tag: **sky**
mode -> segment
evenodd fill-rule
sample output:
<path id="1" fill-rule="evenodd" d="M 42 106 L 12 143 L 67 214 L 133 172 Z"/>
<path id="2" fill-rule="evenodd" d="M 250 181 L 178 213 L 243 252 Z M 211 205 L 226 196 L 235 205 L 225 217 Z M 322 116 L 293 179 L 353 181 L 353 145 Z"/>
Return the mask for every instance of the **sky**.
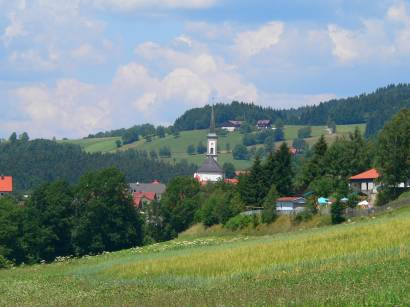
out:
<path id="1" fill-rule="evenodd" d="M 361 94 L 389 84 L 410 82 L 410 1 L 399 0 L 159 0 L 0 0 L 0 137 L 6 138 L 14 131 L 21 133 L 25 131 L 33 138 L 79 138 L 92 133 L 146 123 L 169 125 L 186 110 L 215 102 L 243 101 L 276 108 L 286 108 L 316 104 L 322 101 Z"/>

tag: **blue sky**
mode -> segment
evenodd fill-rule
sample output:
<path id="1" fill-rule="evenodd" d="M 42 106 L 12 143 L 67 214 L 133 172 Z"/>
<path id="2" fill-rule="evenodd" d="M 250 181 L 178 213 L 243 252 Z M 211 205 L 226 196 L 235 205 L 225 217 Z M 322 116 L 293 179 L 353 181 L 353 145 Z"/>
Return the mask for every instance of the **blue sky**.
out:
<path id="1" fill-rule="evenodd" d="M 138 123 L 170 124 L 187 109 L 204 105 L 214 100 L 225 102 L 239 100 L 279 108 L 294 107 L 367 92 L 392 83 L 409 82 L 408 72 L 410 67 L 410 2 L 401 0 L 382 0 L 378 1 L 358 0 L 297 0 L 291 1 L 241 0 L 0 0 L 0 101 L 2 108 L 0 116 L 0 137 L 7 137 L 13 131 L 21 132 L 26 131 L 33 137 L 81 137 L 98 131 L 130 126 Z"/>

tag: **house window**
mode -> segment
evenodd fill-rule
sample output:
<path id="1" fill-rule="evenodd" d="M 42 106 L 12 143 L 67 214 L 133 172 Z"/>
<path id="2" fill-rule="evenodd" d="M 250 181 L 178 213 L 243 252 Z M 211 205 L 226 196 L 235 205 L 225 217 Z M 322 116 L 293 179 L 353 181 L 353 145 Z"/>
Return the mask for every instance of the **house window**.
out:
<path id="1" fill-rule="evenodd" d="M 369 182 L 368 185 L 368 190 L 373 190 L 374 186 L 374 183 L 373 182 Z"/>
<path id="2" fill-rule="evenodd" d="M 363 191 L 367 191 L 367 182 L 362 182 L 361 185 L 361 190 Z"/>

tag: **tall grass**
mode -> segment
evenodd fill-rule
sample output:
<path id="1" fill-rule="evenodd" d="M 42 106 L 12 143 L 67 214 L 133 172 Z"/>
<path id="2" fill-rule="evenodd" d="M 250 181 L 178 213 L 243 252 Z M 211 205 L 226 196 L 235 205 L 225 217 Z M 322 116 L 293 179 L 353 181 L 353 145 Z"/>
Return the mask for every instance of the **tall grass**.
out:
<path id="1" fill-rule="evenodd" d="M 259 237 L 235 236 L 198 238 L 190 240 L 184 239 L 97 256 L 48 265 L 39 265 L 0 272 L 0 305 L 30 306 L 55 305 L 95 306 L 108 305 L 174 306 L 211 305 L 228 306 L 251 305 L 356 306 L 408 306 L 410 302 L 410 208 L 402 209 L 374 218 L 364 218 L 345 224 Z"/>

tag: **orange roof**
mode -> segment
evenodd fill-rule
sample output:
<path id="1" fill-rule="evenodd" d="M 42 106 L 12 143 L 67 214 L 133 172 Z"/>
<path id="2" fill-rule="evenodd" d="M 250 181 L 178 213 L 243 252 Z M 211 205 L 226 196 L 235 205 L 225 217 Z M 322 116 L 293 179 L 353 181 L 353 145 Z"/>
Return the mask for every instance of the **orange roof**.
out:
<path id="1" fill-rule="evenodd" d="M 235 185 L 239 183 L 239 180 L 235 178 L 233 179 L 225 179 L 224 182 L 226 183 Z"/>
<path id="2" fill-rule="evenodd" d="M 13 178 L 10 176 L 0 176 L 0 192 L 7 193 L 12 192 L 13 190 Z"/>
<path id="3" fill-rule="evenodd" d="M 154 192 L 137 192 L 133 193 L 133 200 L 134 204 L 136 207 L 140 207 L 141 205 L 142 200 L 145 199 L 150 201 L 154 201 L 156 197 L 156 193 Z"/>
<path id="4" fill-rule="evenodd" d="M 369 170 L 351 177 L 350 176 L 350 180 L 359 180 L 372 179 L 376 179 L 380 176 L 377 170 L 373 168 Z"/>

